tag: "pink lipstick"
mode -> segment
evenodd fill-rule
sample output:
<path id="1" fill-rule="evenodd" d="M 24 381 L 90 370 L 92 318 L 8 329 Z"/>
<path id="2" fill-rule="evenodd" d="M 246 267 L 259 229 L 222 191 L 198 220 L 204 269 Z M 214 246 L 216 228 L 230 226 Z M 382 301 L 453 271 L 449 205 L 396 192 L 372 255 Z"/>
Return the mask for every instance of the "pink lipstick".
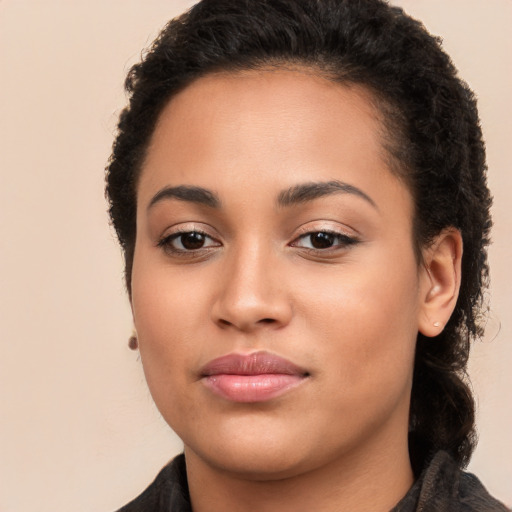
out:
<path id="1" fill-rule="evenodd" d="M 307 371 L 285 359 L 267 352 L 258 352 L 247 355 L 237 354 L 231 354 L 215 359 L 207 364 L 201 371 L 202 382 L 214 393 L 230 401 L 247 403 L 254 402 L 263 402 L 278 397 L 302 383 L 309 375 Z"/>

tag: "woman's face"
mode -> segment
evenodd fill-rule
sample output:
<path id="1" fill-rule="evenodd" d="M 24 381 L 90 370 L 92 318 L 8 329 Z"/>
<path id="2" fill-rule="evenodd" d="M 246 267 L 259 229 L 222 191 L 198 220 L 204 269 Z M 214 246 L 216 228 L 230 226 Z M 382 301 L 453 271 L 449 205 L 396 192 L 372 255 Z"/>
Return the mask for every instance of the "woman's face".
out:
<path id="1" fill-rule="evenodd" d="M 406 444 L 414 352 L 424 290 L 412 243 L 412 200 L 408 189 L 389 171 L 381 138 L 381 127 L 367 92 L 358 86 L 349 88 L 300 71 L 253 71 L 234 75 L 220 74 L 201 78 L 172 99 L 160 116 L 138 185 L 137 237 L 132 278 L 132 305 L 142 361 L 150 391 L 164 418 L 183 440 L 188 457 L 213 467 L 261 478 L 277 478 L 310 470 L 348 457 L 361 457 Z"/>

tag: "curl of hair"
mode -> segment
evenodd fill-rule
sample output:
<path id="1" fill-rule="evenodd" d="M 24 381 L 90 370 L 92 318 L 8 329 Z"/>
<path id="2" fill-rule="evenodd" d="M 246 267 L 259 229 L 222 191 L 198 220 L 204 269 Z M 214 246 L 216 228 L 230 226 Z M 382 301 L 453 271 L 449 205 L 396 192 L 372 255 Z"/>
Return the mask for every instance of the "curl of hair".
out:
<path id="1" fill-rule="evenodd" d="M 419 22 L 381 0 L 203 0 L 186 13 L 168 23 L 140 62 L 130 69 L 125 85 L 130 103 L 122 112 L 106 176 L 109 213 L 125 255 L 125 275 L 129 294 L 136 233 L 136 186 L 149 142 L 162 109 L 175 94 L 200 77 L 213 72 L 296 66 L 308 68 L 330 80 L 344 84 L 360 84 L 373 92 L 374 101 L 383 118 L 383 138 L 391 169 L 408 185 L 415 202 L 414 243 L 420 265 L 422 250 L 446 227 L 456 227 L 463 237 L 462 282 L 455 310 L 443 332 L 432 340 L 418 334 L 410 417 L 410 458 L 416 472 L 439 449 L 447 450 L 463 467 L 468 462 L 475 444 L 474 401 L 467 381 L 466 367 L 471 341 L 480 335 L 479 317 L 484 309 L 483 292 L 488 280 L 486 247 L 489 241 L 491 199 L 486 183 L 485 152 L 474 95 L 460 78 L 437 38 L 430 35 Z"/>

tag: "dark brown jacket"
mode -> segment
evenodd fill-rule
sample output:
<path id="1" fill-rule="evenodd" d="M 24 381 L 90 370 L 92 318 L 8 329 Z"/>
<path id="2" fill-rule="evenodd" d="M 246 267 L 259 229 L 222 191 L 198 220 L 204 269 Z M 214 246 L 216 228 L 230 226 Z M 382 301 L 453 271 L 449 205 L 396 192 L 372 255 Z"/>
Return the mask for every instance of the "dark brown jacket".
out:
<path id="1" fill-rule="evenodd" d="M 478 479 L 474 475 L 461 471 L 451 457 L 445 452 L 438 452 L 404 498 L 390 512 L 505 512 L 509 510 L 502 504 L 490 496 Z M 179 455 L 160 472 L 153 483 L 138 497 L 117 512 L 192 512 L 189 498 L 184 455 Z"/>

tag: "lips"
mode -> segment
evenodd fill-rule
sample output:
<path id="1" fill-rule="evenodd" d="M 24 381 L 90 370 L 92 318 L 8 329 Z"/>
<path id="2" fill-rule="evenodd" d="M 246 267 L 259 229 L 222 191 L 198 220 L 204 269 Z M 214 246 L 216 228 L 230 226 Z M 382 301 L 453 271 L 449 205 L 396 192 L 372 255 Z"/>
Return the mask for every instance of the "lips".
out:
<path id="1" fill-rule="evenodd" d="M 309 375 L 306 370 L 283 358 L 267 352 L 258 352 L 247 355 L 237 354 L 230 354 L 216 359 L 208 363 L 201 371 L 201 380 L 209 390 L 227 400 L 235 402 L 264 402 L 280 396 L 286 393 L 302 383 Z"/>

